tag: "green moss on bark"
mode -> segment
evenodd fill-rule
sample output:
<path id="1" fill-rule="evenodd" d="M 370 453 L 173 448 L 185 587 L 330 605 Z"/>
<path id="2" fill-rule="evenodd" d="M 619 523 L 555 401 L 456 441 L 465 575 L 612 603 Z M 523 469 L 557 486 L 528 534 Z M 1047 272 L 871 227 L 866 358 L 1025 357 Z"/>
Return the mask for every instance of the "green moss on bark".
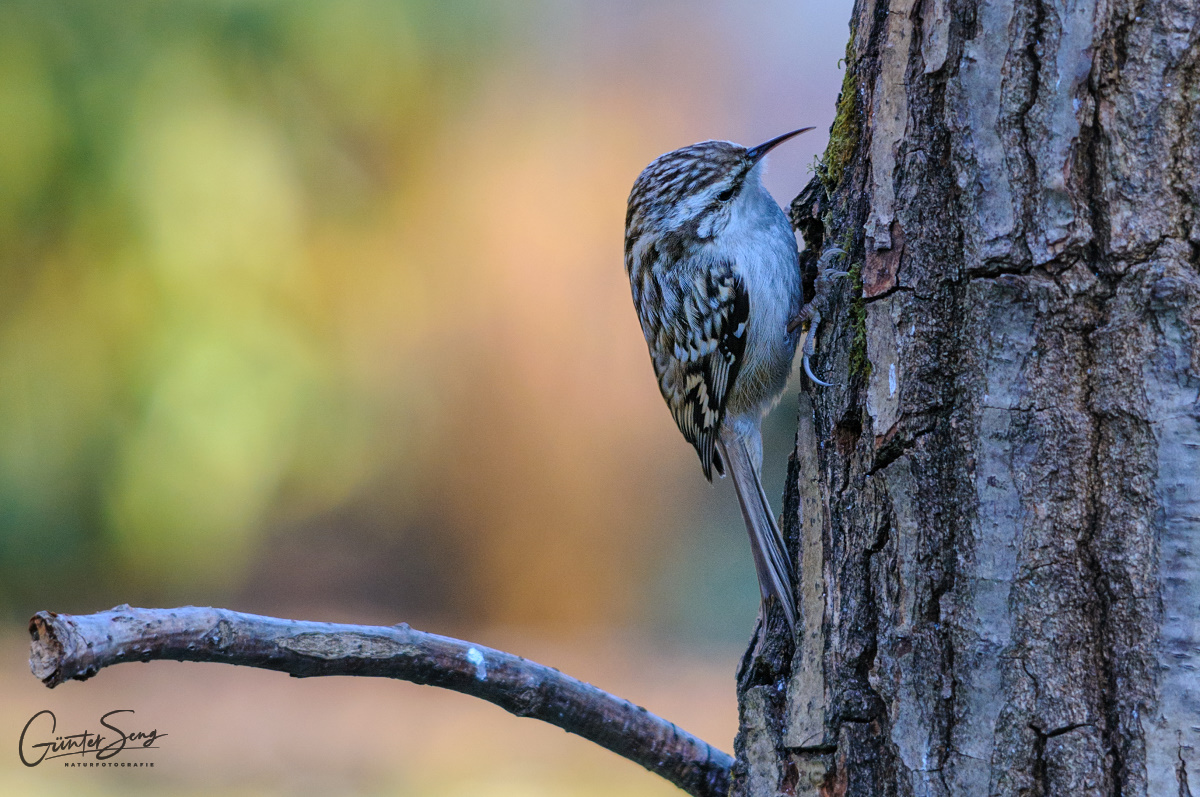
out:
<path id="1" fill-rule="evenodd" d="M 846 167 L 852 158 L 859 141 L 859 133 L 860 123 L 857 99 L 857 76 L 853 59 L 853 36 L 846 46 L 845 71 L 841 92 L 837 103 L 835 119 L 830 130 L 830 137 L 818 171 L 827 191 L 832 193 L 840 183 Z"/>
<path id="2" fill-rule="evenodd" d="M 863 296 L 862 267 L 863 263 L 855 263 L 848 269 L 853 288 L 851 303 L 849 312 L 852 330 L 849 360 L 849 371 L 852 376 L 860 376 L 865 380 L 871 375 L 872 367 L 867 355 L 866 310 L 866 304 Z"/>

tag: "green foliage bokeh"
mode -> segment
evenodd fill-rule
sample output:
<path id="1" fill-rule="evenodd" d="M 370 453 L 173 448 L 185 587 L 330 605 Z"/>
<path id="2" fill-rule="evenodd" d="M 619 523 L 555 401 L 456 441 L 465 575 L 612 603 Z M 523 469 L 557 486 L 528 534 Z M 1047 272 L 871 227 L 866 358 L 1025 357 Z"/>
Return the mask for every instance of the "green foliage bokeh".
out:
<path id="1" fill-rule="evenodd" d="M 314 244 L 331 230 L 368 224 L 385 196 L 403 194 L 415 157 L 436 135 L 449 98 L 469 89 L 503 20 L 476 2 L 353 0 L 339 3 L 227 2 L 59 3 L 0 3 L 0 607 L 24 609 L 47 596 L 47 573 L 55 573 L 53 596 L 61 603 L 112 581 L 138 595 L 172 586 L 234 583 L 248 548 L 282 494 L 312 509 L 338 500 L 370 436 L 370 399 L 346 375 L 330 310 L 341 279 L 335 262 L 314 257 Z"/>

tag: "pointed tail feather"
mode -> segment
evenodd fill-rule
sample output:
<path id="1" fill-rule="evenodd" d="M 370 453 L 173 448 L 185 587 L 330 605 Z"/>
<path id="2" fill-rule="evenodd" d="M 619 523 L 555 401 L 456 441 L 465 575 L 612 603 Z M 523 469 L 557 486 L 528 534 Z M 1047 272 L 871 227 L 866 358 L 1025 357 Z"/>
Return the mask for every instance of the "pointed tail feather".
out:
<path id="1" fill-rule="evenodd" d="M 796 625 L 793 571 L 784 540 L 774 518 L 759 476 L 757 463 L 753 459 L 743 437 L 728 429 L 723 429 L 719 443 L 726 470 L 732 477 L 749 535 L 763 601 L 774 595 L 782 607 L 790 628 L 795 631 Z"/>

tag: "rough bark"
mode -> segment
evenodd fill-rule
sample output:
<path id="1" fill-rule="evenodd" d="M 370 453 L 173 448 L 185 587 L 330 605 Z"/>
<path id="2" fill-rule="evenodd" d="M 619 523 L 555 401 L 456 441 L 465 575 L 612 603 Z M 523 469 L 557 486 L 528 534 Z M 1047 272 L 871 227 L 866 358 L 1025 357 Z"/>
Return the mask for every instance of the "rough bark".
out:
<path id="1" fill-rule="evenodd" d="M 658 774 L 694 797 L 719 797 L 728 793 L 730 757 L 647 710 L 543 665 L 491 648 L 413 629 L 405 624 L 383 627 L 286 620 L 211 608 L 144 609 L 119 606 L 109 611 L 75 616 L 42 611 L 31 619 L 31 671 L 50 688 L 71 680 L 87 680 L 104 667 L 132 661 L 168 660 L 221 663 L 277 670 L 299 677 L 342 675 L 385 677 L 442 687 L 487 700 L 518 716 L 543 720 L 587 739 Z"/>
<path id="2" fill-rule="evenodd" d="M 798 559 L 800 632 L 793 644 L 782 627 L 760 633 L 739 674 L 742 718 L 733 783 L 737 795 L 1189 795 L 1200 778 L 1200 154 L 1200 5 L 1186 0 L 980 0 L 858 0 L 851 25 L 845 92 L 821 174 L 793 204 L 793 219 L 812 253 L 836 243 L 849 251 L 861 279 L 843 287 L 835 312 L 818 334 L 820 373 L 844 373 L 840 386 L 803 397 L 784 520 Z"/>

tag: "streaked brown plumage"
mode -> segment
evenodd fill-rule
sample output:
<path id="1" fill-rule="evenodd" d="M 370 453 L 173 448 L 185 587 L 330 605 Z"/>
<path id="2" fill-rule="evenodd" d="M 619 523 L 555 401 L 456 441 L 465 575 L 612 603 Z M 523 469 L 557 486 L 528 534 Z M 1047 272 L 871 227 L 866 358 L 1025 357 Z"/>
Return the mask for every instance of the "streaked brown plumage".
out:
<path id="1" fill-rule="evenodd" d="M 760 164 L 770 148 L 805 130 L 798 130 L 749 149 L 726 141 L 705 141 L 657 157 L 637 178 L 630 195 L 626 220 L 625 263 L 635 305 L 663 397 L 684 437 L 696 448 L 706 479 L 714 472 L 732 475 L 749 533 L 763 599 L 776 598 L 793 628 L 795 623 L 793 568 L 760 482 L 762 415 L 774 405 L 786 384 L 801 331 L 788 323 L 805 313 L 795 237 L 781 208 L 761 185 Z"/>

